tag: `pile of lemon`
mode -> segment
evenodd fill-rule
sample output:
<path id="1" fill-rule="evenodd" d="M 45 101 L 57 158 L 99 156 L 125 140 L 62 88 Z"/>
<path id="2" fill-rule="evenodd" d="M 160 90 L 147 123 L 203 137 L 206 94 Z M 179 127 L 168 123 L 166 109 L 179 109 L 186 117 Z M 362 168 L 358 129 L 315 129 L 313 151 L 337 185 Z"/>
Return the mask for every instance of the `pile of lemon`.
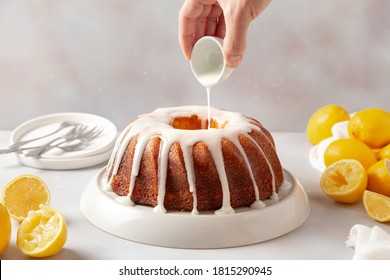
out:
<path id="1" fill-rule="evenodd" d="M 48 206 L 50 201 L 50 193 L 48 188 L 42 179 L 34 175 L 22 175 L 9 182 L 3 189 L 0 206 L 0 255 L 6 250 L 10 242 L 12 229 L 11 218 L 19 222 L 16 239 L 17 247 L 25 254 L 32 257 L 49 257 L 59 252 L 65 244 L 67 237 L 67 228 L 65 220 L 61 214 L 56 210 Z"/>
<path id="2" fill-rule="evenodd" d="M 351 116 L 344 108 L 338 105 L 327 105 L 317 110 L 310 118 L 307 125 L 307 138 L 313 144 L 317 144 L 323 140 L 332 136 L 332 128 L 335 123 L 346 121 L 348 129 L 349 138 L 339 139 L 330 143 L 324 154 L 324 161 L 326 168 L 321 177 L 320 185 L 323 192 L 328 196 L 338 202 L 347 203 L 355 203 L 362 198 L 364 207 L 370 217 L 380 222 L 390 222 L 390 112 L 377 108 L 368 108 L 355 113 Z"/>

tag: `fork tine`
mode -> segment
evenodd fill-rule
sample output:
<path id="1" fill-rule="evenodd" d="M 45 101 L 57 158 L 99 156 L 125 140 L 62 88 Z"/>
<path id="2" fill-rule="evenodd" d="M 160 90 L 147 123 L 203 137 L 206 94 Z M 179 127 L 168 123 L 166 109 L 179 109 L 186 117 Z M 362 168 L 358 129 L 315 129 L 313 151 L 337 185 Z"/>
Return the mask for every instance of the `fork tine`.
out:
<path id="1" fill-rule="evenodd" d="M 99 126 L 96 126 L 94 127 L 88 131 L 83 135 L 83 138 L 87 140 L 91 140 L 97 137 L 103 130 L 104 129 L 97 127 Z"/>
<path id="2" fill-rule="evenodd" d="M 98 126 L 92 134 L 91 137 L 94 138 L 95 138 L 103 132 L 103 129 L 102 128 L 98 128 Z"/>

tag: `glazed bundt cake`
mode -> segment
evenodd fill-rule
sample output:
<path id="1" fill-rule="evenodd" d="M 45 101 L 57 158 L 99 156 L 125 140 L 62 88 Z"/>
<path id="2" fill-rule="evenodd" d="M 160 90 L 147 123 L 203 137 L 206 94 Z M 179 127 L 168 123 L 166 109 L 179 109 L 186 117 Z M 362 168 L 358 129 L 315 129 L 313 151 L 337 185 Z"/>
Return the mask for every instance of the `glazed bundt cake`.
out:
<path id="1" fill-rule="evenodd" d="M 164 213 L 169 210 L 191 211 L 195 214 L 205 210 L 214 210 L 216 214 L 234 213 L 234 207 L 250 207 L 259 208 L 265 206 L 263 199 L 277 199 L 277 193 L 283 181 L 283 170 L 276 152 L 272 136 L 259 122 L 242 114 L 211 108 L 211 121 L 208 125 L 208 107 L 196 106 L 184 106 L 171 108 L 161 108 L 147 114 L 142 115 L 128 125 L 119 137 L 116 143 L 107 167 L 106 176 L 108 187 L 119 196 L 127 197 L 130 206 L 137 204 L 154 206 L 155 211 Z"/>

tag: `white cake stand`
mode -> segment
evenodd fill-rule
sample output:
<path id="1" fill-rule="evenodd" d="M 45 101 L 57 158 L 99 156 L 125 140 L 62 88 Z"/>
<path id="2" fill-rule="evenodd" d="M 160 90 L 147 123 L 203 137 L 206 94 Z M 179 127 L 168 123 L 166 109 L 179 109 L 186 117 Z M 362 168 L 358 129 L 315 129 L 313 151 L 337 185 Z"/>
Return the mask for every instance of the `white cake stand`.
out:
<path id="1" fill-rule="evenodd" d="M 262 242 L 275 238 L 290 232 L 299 227 L 307 218 L 310 212 L 310 207 L 308 197 L 303 188 L 296 178 L 285 170 L 285 179 L 290 185 L 284 193 L 279 192 L 279 201 L 274 203 L 266 202 L 267 207 L 259 209 L 241 208 L 236 210 L 236 214 L 216 215 L 211 212 L 202 212 L 198 215 L 192 215 L 186 212 L 169 212 L 165 214 L 153 212 L 153 208 L 148 206 L 139 206 L 131 207 L 120 203 L 115 200 L 118 196 L 112 192 L 102 190 L 102 178 L 105 172 L 103 167 L 87 186 L 82 195 L 80 203 L 80 207 L 83 214 L 91 223 L 100 229 L 116 236 L 133 241 L 158 246 L 180 248 L 221 248 L 241 246 Z"/>

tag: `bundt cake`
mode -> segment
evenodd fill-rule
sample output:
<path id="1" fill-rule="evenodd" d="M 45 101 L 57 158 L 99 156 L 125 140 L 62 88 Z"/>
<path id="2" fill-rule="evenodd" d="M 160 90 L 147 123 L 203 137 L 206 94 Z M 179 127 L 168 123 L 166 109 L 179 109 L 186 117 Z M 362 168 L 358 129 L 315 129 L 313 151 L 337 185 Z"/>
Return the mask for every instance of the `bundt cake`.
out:
<path id="1" fill-rule="evenodd" d="M 283 170 L 276 152 L 274 141 L 270 133 L 257 121 L 242 114 L 211 108 L 211 121 L 208 125 L 208 106 L 184 106 L 170 108 L 161 108 L 147 114 L 142 115 L 128 125 L 118 138 L 108 164 L 105 176 L 107 187 L 118 195 L 126 198 L 130 205 L 140 204 L 154 206 L 154 211 L 165 213 L 168 210 L 191 211 L 195 215 L 204 210 L 214 210 L 216 214 L 225 214 L 234 213 L 234 207 L 250 207 L 259 208 L 265 206 L 263 199 L 277 199 L 277 193 L 283 181 Z"/>

